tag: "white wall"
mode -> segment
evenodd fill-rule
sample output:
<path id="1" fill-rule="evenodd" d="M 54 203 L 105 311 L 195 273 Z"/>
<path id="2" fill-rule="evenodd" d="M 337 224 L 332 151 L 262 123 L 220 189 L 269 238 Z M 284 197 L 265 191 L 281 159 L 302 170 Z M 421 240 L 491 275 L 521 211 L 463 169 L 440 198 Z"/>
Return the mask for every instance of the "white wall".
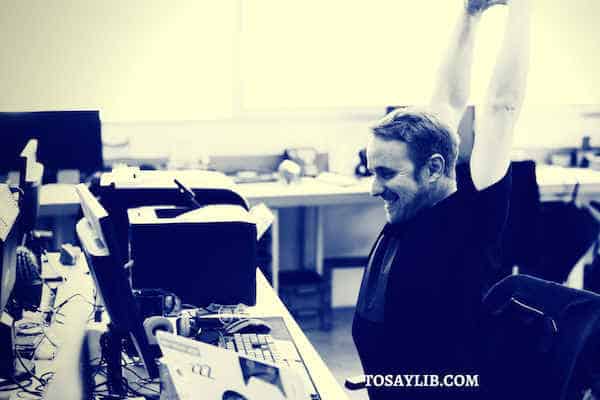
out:
<path id="1" fill-rule="evenodd" d="M 181 158 L 200 158 L 204 152 L 215 155 L 280 154 L 285 148 L 295 146 L 315 146 L 319 151 L 330 153 L 330 167 L 337 172 L 351 173 L 357 161 L 357 151 L 365 146 L 369 128 L 373 121 L 383 115 L 383 109 L 370 109 L 365 111 L 342 113 L 313 113 L 307 114 L 281 113 L 262 118 L 214 121 L 144 123 L 124 122 L 115 123 L 103 122 L 103 136 L 110 141 L 129 139 L 131 153 L 140 157 L 174 156 Z M 529 105 L 524 108 L 516 128 L 514 148 L 551 148 L 579 146 L 583 136 L 590 136 L 594 146 L 600 145 L 600 105 Z"/>
<path id="2" fill-rule="evenodd" d="M 522 148 L 537 147 L 553 148 L 558 147 L 576 147 L 581 146 L 582 136 L 590 136 L 593 145 L 600 146 L 600 105 L 529 105 L 524 108 L 519 119 L 515 134 L 514 146 Z"/>
<path id="3" fill-rule="evenodd" d="M 0 110 L 67 109 L 101 109 L 104 122 L 213 120 L 240 116 L 240 111 L 359 108 L 381 108 L 388 104 L 416 104 L 425 102 L 431 91 L 434 74 L 458 9 L 464 0 L 374 0 L 367 2 L 340 0 L 250 0 L 183 0 L 172 2 L 161 0 L 100 1 L 40 0 L 3 0 L 0 16 Z M 600 38 L 597 21 L 600 16 L 600 2 L 593 0 L 536 0 L 533 19 L 531 69 L 527 102 L 533 104 L 600 104 Z M 503 30 L 504 7 L 495 7 L 484 18 L 477 43 L 472 102 L 479 102 L 484 92 Z"/>
<path id="4" fill-rule="evenodd" d="M 154 0 L 104 0 L 100 1 L 42 0 L 2 0 L 0 16 L 0 90 L 0 110 L 11 111 L 78 109 L 101 109 L 104 120 L 115 121 L 182 120 L 231 117 L 233 91 L 233 53 L 232 48 L 237 2 L 233 0 L 205 1 L 187 0 L 170 1 Z"/>

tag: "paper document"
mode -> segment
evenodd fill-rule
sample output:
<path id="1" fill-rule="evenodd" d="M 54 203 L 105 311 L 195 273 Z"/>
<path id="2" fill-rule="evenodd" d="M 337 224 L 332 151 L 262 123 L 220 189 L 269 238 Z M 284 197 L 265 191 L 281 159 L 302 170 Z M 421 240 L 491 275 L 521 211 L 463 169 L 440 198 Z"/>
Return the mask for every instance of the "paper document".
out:
<path id="1" fill-rule="evenodd" d="M 260 203 L 249 210 L 251 218 L 256 225 L 257 233 L 257 240 L 259 240 L 272 224 L 275 217 L 273 213 L 264 203 Z"/>
<path id="2" fill-rule="evenodd" d="M 200 397 L 207 400 L 240 399 L 248 400 L 281 399 L 311 399 L 300 378 L 292 369 L 241 356 L 236 352 L 189 339 L 159 330 L 157 337 L 163 356 L 161 360 L 166 367 L 178 400 L 198 399 Z"/>

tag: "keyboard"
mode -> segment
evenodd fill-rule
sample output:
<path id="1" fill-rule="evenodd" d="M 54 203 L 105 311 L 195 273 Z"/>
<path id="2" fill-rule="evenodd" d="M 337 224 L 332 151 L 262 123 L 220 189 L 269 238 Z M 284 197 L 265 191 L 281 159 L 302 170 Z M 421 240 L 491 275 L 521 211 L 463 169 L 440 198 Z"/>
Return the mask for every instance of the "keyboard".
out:
<path id="1" fill-rule="evenodd" d="M 281 363 L 282 359 L 275 345 L 274 340 L 269 334 L 234 334 L 230 336 L 224 336 L 220 338 L 219 346 L 239 353 L 255 359 L 272 363 Z"/>
<path id="2" fill-rule="evenodd" d="M 234 351 L 249 358 L 274 364 L 286 367 L 291 367 L 301 378 L 310 395 L 310 400 L 320 400 L 320 396 L 317 391 L 299 354 L 293 342 L 289 340 L 282 340 L 274 339 L 270 334 L 253 334 L 249 333 L 243 334 L 237 333 L 230 335 L 222 335 L 219 340 L 218 346 L 224 348 Z"/>

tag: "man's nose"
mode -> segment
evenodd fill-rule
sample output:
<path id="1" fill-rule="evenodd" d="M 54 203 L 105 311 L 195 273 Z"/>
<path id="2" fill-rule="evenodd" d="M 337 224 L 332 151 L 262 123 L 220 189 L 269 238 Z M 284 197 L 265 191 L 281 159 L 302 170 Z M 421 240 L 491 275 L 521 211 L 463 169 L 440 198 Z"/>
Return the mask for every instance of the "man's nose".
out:
<path id="1" fill-rule="evenodd" d="M 373 180 L 371 187 L 371 192 L 369 193 L 373 196 L 378 196 L 382 195 L 385 190 L 384 186 L 381 183 L 377 177 L 376 176 Z"/>

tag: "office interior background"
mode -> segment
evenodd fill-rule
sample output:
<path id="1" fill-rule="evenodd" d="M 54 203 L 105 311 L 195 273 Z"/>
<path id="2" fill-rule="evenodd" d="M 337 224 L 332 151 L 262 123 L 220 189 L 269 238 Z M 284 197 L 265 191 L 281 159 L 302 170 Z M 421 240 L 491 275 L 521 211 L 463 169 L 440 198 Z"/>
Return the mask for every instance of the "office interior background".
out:
<path id="1" fill-rule="evenodd" d="M 311 147 L 328 154 L 330 171 L 351 175 L 358 161 L 358 151 L 365 146 L 371 122 L 384 115 L 387 106 L 426 104 L 433 85 L 436 71 L 462 0 L 282 1 L 268 0 L 90 1 L 3 0 L 0 15 L 0 111 L 100 110 L 105 157 L 162 158 L 192 166 L 215 156 L 281 155 L 286 148 Z M 600 3 L 594 0 L 537 0 L 534 5 L 529 76 L 525 104 L 515 134 L 513 158 L 548 162 L 552 154 L 580 147 L 584 137 L 589 137 L 592 147 L 600 145 Z M 324 242 L 326 256 L 365 256 L 384 220 L 382 206 L 372 204 L 325 207 Z M 477 40 L 470 103 L 476 105 L 482 100 L 503 32 L 505 9 L 497 6 L 484 15 Z M 281 213 L 281 270 L 296 269 L 302 264 L 301 212 L 288 208 Z M 334 278 L 333 306 L 352 307 L 363 270 L 340 271 Z"/>
<path id="2" fill-rule="evenodd" d="M 100 110 L 104 143 L 128 143 L 118 150 L 140 159 L 165 156 L 181 160 L 197 160 L 199 156 L 280 154 L 288 147 L 310 146 L 329 154 L 329 166 L 334 172 L 351 173 L 358 160 L 356 151 L 365 146 L 369 125 L 383 114 L 387 105 L 425 104 L 431 91 L 436 71 L 461 1 L 409 1 L 379 0 L 371 2 L 238 0 L 165 2 L 161 1 L 47 2 L 30 0 L 3 2 L 0 56 L 0 111 L 67 110 Z M 514 145 L 516 156 L 543 158 L 553 149 L 580 146 L 583 136 L 590 136 L 592 145 L 600 143 L 600 36 L 598 30 L 599 4 L 592 0 L 569 2 L 549 0 L 536 2 L 532 24 L 531 65 L 524 109 L 517 127 Z M 471 103 L 476 105 L 483 97 L 503 31 L 504 7 L 495 7 L 485 15 L 476 44 Z M 371 218 L 362 213 L 343 227 L 338 214 L 355 215 L 354 210 L 329 210 L 326 235 L 350 234 L 349 240 L 325 240 L 327 254 L 364 252 L 377 227 L 372 227 L 370 235 L 362 233 Z M 283 267 L 296 265 L 293 248 L 283 253 Z"/>

